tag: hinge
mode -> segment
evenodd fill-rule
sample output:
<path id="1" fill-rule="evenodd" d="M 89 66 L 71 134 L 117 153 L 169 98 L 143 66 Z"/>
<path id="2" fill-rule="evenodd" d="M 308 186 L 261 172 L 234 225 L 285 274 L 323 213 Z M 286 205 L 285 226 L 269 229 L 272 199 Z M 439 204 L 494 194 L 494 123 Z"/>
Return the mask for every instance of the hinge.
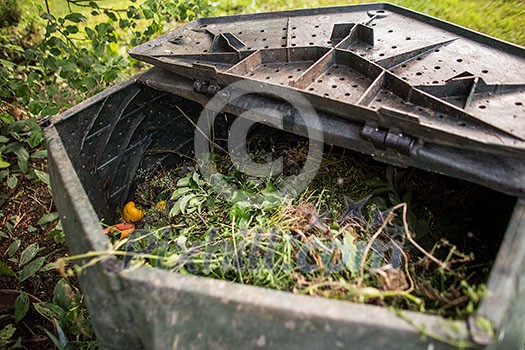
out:
<path id="1" fill-rule="evenodd" d="M 388 130 L 379 128 L 376 122 L 370 121 L 365 124 L 365 125 L 361 131 L 361 135 L 364 139 L 373 143 L 375 147 L 382 150 L 389 149 L 393 149 L 404 155 L 410 155 L 412 148 L 416 142 L 415 138 L 404 134 L 400 128 L 394 127 L 390 127 Z"/>
<path id="2" fill-rule="evenodd" d="M 221 89 L 219 85 L 213 84 L 212 84 L 208 81 L 199 80 L 195 80 L 193 84 L 193 89 L 195 92 L 203 94 L 209 96 L 213 96 L 217 94 Z"/>

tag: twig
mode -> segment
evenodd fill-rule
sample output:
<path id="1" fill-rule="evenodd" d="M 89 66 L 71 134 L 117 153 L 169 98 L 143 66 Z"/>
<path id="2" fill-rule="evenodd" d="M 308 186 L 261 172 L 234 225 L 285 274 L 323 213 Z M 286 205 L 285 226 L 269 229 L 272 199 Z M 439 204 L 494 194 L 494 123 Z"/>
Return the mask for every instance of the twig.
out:
<path id="1" fill-rule="evenodd" d="M 444 269 L 450 272 L 452 272 L 452 271 L 446 264 L 429 253 L 416 242 L 412 237 L 410 231 L 408 227 L 407 216 L 407 205 L 406 203 L 402 203 L 404 207 L 403 208 L 403 222 L 406 235 L 410 243 L 431 260 Z"/>
<path id="2" fill-rule="evenodd" d="M 240 282 L 242 284 L 244 284 L 242 274 L 239 258 L 239 253 L 238 255 L 235 237 L 235 216 L 234 214 L 232 221 L 232 238 L 234 249 L 234 253 L 236 257 L 237 262 L 237 266 L 239 274 Z"/>
<path id="3" fill-rule="evenodd" d="M 377 237 L 381 234 L 388 224 L 394 214 L 394 211 L 406 204 L 404 202 L 393 207 L 387 216 L 387 217 L 383 222 L 381 226 L 372 237 L 365 249 L 363 253 L 363 256 L 360 267 L 360 275 L 356 286 L 361 287 L 363 282 L 364 276 L 364 271 L 368 254 L 371 248 L 373 243 Z"/>

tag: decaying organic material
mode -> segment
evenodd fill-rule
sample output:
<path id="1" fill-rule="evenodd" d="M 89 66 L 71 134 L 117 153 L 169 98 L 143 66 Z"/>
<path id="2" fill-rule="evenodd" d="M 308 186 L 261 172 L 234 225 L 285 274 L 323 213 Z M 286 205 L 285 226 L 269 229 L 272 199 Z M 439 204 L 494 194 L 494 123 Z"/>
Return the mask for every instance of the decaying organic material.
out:
<path id="1" fill-rule="evenodd" d="M 496 194 L 476 186 L 414 169 L 402 169 L 381 165 L 363 156 L 352 154 L 341 149 L 327 147 L 318 173 L 310 185 L 296 198 L 285 197 L 277 190 L 287 176 L 299 173 L 306 158 L 308 149 L 306 140 L 286 134 L 268 138 L 268 131 L 254 134 L 248 142 L 252 158 L 260 162 L 267 162 L 282 156 L 284 160 L 283 173 L 269 178 L 250 177 L 237 168 L 218 145 L 212 159 L 229 184 L 235 185 L 236 190 L 224 197 L 199 174 L 195 161 L 189 160 L 171 169 L 160 167 L 153 176 L 144 174 L 135 192 L 135 201 L 145 208 L 145 217 L 140 230 L 135 231 L 128 241 L 117 244 L 130 254 L 125 260 L 128 266 L 149 265 L 177 272 L 195 274 L 298 293 L 405 308 L 462 318 L 471 314 L 485 291 L 484 283 L 494 252 L 482 241 L 487 225 L 478 220 L 483 210 L 475 205 L 483 198 Z"/>

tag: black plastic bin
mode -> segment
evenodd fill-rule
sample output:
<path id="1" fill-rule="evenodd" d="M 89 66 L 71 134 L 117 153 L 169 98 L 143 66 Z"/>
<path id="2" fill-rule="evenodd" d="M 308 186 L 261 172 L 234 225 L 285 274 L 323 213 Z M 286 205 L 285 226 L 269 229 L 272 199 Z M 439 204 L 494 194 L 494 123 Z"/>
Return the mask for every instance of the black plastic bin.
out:
<path id="1" fill-rule="evenodd" d="M 421 313 L 403 312 L 403 318 L 387 308 L 299 295 L 189 275 L 181 275 L 151 268 L 125 269 L 120 261 L 111 256 L 82 271 L 80 279 L 100 347 L 107 349 L 250 349 L 254 348 L 297 349 L 351 348 L 356 349 L 448 349 L 464 343 L 487 349 L 520 349 L 525 340 L 525 127 L 525 84 L 519 84 L 525 61 L 523 49 L 386 3 L 200 20 L 133 50 L 132 54 L 161 66 L 109 89 L 60 115 L 45 128 L 52 188 L 71 254 L 105 250 L 110 243 L 102 231 L 101 220 L 113 221 L 117 210 L 128 199 L 138 168 L 147 169 L 152 159 L 143 156 L 148 149 L 171 149 L 184 153 L 192 151 L 195 128 L 176 106 L 182 106 L 185 113 L 196 120 L 210 98 L 234 81 L 246 79 L 255 86 L 263 84 L 267 73 L 248 75 L 273 64 L 272 69 L 302 63 L 306 71 L 292 77 L 289 83 L 279 80 L 271 88 L 302 91 L 318 111 L 325 142 L 372 156 L 386 163 L 420 168 L 477 183 L 517 199 L 487 284 L 488 292 L 474 315 L 465 321 L 454 321 Z M 356 100 L 325 96 L 325 90 L 337 88 L 321 85 L 308 92 L 314 80 L 346 65 L 349 80 L 367 81 Z M 472 60 L 462 72 L 453 64 L 446 74 L 452 80 L 440 75 L 443 68 L 435 69 L 434 55 L 444 50 L 450 59 L 466 48 L 474 56 L 479 45 L 481 55 L 492 50 L 491 57 Z M 252 94 L 231 102 L 226 111 L 234 116 L 255 105 L 283 111 L 284 103 L 269 96 Z M 234 35 L 220 26 L 235 23 L 238 28 L 282 32 L 276 42 L 265 40 L 247 47 L 241 34 Z M 384 45 L 384 36 L 403 28 L 404 19 L 412 35 L 398 34 L 404 42 L 416 42 L 421 48 L 401 47 L 403 52 L 392 51 L 393 44 Z M 294 23 L 320 28 L 315 41 L 296 41 Z M 305 121 L 291 113 L 283 129 L 299 135 L 306 135 Z M 506 70 L 493 66 L 492 75 L 476 71 L 496 56 L 507 62 Z M 421 66 L 433 68 L 429 83 L 420 79 Z M 185 52 L 160 54 L 167 42 Z M 437 37 L 432 30 L 439 32 L 439 46 L 425 41 Z M 480 326 L 479 319 L 489 320 L 493 330 Z M 208 36 L 204 43 L 195 44 L 198 35 Z M 414 31 L 412 26 L 424 24 L 426 30 Z M 192 54 L 195 45 L 207 53 Z M 238 63 L 247 58 L 253 65 Z M 222 53 L 213 58 L 209 51 Z M 371 50 L 374 57 L 363 59 Z"/>

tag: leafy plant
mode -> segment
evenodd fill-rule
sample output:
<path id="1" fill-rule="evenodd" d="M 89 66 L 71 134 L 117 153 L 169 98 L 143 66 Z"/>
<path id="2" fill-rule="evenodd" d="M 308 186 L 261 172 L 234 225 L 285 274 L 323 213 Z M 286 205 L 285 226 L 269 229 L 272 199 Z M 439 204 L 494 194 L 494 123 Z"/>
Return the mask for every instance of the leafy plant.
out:
<path id="1" fill-rule="evenodd" d="M 3 181 L 9 189 L 13 190 L 24 177 L 30 180 L 35 180 L 39 179 L 49 184 L 48 176 L 42 170 L 42 164 L 41 159 L 46 157 L 47 153 L 42 149 L 44 145 L 44 138 L 40 127 L 34 118 L 17 121 L 10 115 L 5 112 L 0 112 L 0 181 Z"/>

